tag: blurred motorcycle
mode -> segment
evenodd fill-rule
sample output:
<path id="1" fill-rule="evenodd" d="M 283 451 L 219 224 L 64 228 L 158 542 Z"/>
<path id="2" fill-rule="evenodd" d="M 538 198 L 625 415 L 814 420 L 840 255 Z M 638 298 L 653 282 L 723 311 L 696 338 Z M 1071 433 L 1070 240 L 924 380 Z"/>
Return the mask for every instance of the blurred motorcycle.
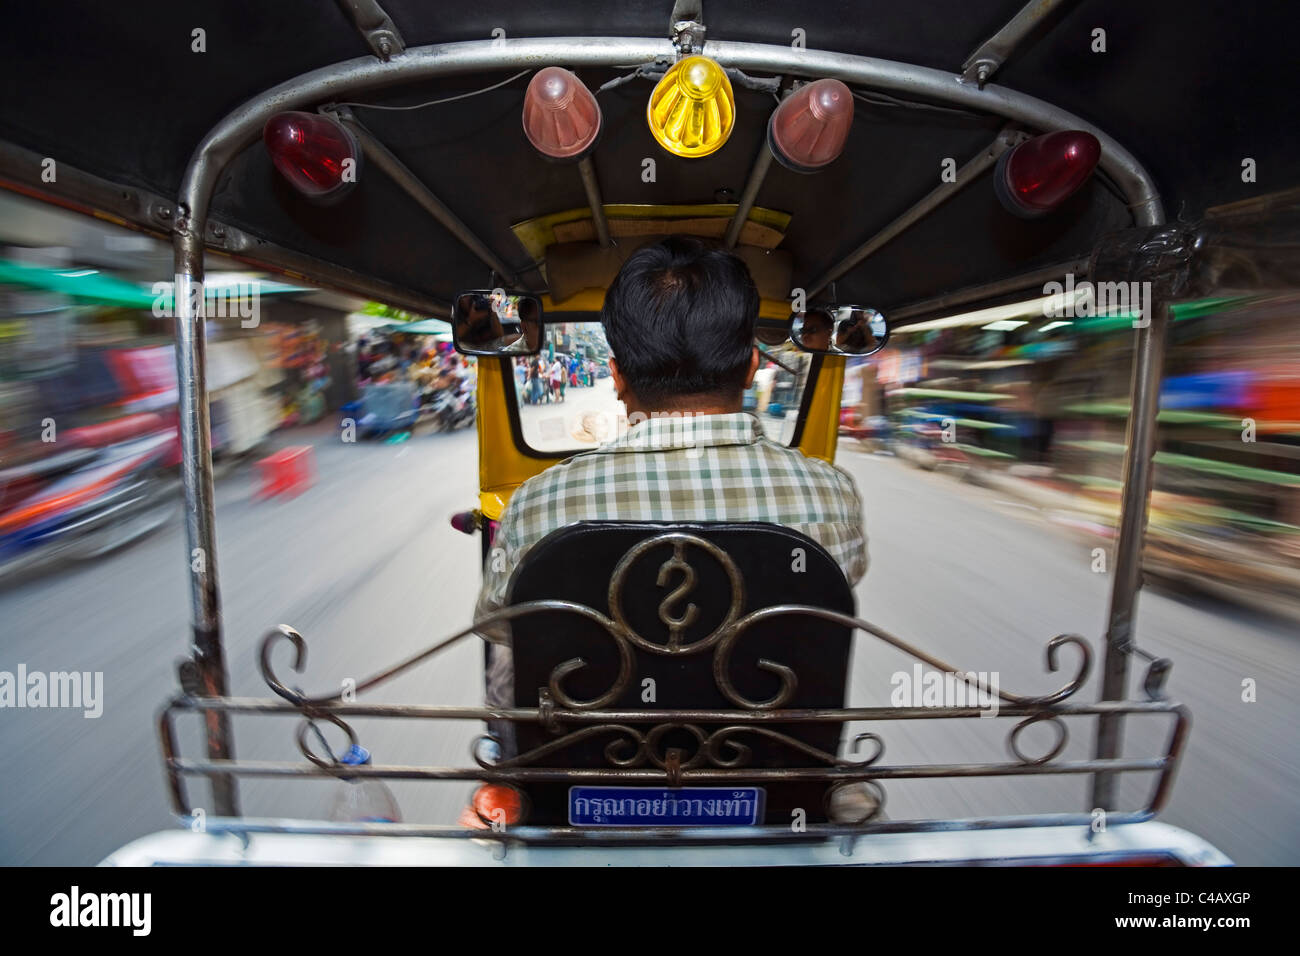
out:
<path id="1" fill-rule="evenodd" d="M 361 398 L 342 407 L 341 427 L 355 426 L 359 438 L 387 436 L 412 430 L 420 415 L 419 396 L 414 385 L 408 382 L 371 383 L 364 388 Z"/>
<path id="2" fill-rule="evenodd" d="M 451 431 L 471 425 L 475 421 L 476 411 L 475 399 L 472 391 L 453 388 L 445 388 L 435 393 L 427 407 L 426 414 L 439 431 Z"/>

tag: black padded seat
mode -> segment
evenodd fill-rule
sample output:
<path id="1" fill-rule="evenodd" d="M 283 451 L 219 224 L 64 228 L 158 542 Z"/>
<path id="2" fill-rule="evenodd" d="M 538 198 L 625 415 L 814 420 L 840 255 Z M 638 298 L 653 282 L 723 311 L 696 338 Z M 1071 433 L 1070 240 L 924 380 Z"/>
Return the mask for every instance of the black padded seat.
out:
<path id="1" fill-rule="evenodd" d="M 632 672 L 600 710 L 691 709 L 695 710 L 752 709 L 777 695 L 783 686 L 779 675 L 758 666 L 763 658 L 792 669 L 796 687 L 782 709 L 843 708 L 853 633 L 847 626 L 805 615 L 780 616 L 752 625 L 734 642 L 724 674 L 743 701 L 731 700 L 715 678 L 714 665 L 720 642 L 690 650 L 699 641 L 707 645 L 732 608 L 733 587 L 726 567 L 707 547 L 712 544 L 730 556 L 744 586 L 733 620 L 757 609 L 783 604 L 809 605 L 853 615 L 854 598 L 840 567 L 820 545 L 798 531 L 767 523 L 583 522 L 555 531 L 535 546 L 511 577 L 509 604 L 557 598 L 581 604 L 614 618 L 610 582 L 620 561 L 637 545 L 646 549 L 625 568 L 620 587 L 623 620 L 644 642 L 661 648 L 670 642 L 670 621 L 680 621 L 678 641 L 689 653 L 664 654 L 632 643 Z M 617 643 L 599 623 L 568 611 L 544 611 L 512 621 L 516 704 L 536 707 L 557 666 L 577 658 L 587 665 L 565 674 L 559 686 L 573 700 L 586 703 L 610 694 L 618 683 L 620 656 Z M 635 753 L 636 743 L 612 730 L 573 743 L 526 766 L 604 768 Z M 809 823 L 824 820 L 825 781 L 765 783 L 766 823 L 790 824 L 793 809 L 802 807 Z M 727 738 L 750 749 L 742 767 L 828 767 L 826 762 L 779 741 L 748 732 Z M 700 738 L 732 724 L 691 722 L 696 729 L 678 727 L 657 734 L 650 750 L 662 760 L 676 747 L 684 764 L 696 758 L 701 769 L 717 765 L 701 751 Z M 568 782 L 526 785 L 532 808 L 527 822 L 557 826 L 568 823 Z M 826 722 L 788 723 L 764 726 L 833 755 L 838 754 L 843 724 Z M 552 732 L 536 724 L 517 724 L 518 754 L 523 755 L 585 725 L 564 724 Z M 714 752 L 728 762 L 740 751 L 720 742 Z M 653 782 L 609 782 L 599 786 L 663 786 Z M 650 540 L 670 533 L 692 536 L 708 544 L 686 539 Z M 727 786 L 719 783 L 693 782 L 687 777 L 685 786 Z M 636 765 L 653 769 L 657 764 L 647 756 Z M 650 721 L 635 728 L 646 735 L 656 724 Z"/>

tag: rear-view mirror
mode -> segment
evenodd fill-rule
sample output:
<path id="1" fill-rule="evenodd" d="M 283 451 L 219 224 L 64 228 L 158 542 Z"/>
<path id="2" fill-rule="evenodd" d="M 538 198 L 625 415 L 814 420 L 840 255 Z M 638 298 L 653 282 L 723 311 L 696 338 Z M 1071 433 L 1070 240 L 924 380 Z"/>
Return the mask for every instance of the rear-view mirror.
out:
<path id="1" fill-rule="evenodd" d="M 877 310 L 858 306 L 844 306 L 815 308 L 792 314 L 789 336 L 795 345 L 804 351 L 823 354 L 870 355 L 880 351 L 888 341 L 888 327 L 885 317 Z"/>
<path id="2" fill-rule="evenodd" d="M 509 292 L 500 288 L 491 290 L 475 290 L 459 293 L 453 306 L 452 325 L 454 346 L 462 354 L 483 356 L 500 355 L 513 356 L 537 354 L 541 346 L 542 305 L 540 299 L 530 294 Z"/>

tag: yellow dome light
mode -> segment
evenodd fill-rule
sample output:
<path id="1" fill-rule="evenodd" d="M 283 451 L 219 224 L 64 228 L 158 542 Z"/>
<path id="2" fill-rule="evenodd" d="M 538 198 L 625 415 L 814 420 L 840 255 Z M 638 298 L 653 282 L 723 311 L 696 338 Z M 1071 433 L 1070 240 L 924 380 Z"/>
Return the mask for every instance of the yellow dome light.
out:
<path id="1" fill-rule="evenodd" d="M 647 109 L 647 119 L 652 135 L 666 149 L 675 155 L 692 158 L 710 155 L 726 143 L 733 129 L 735 116 L 734 95 L 730 81 L 719 64 L 705 56 L 691 56 L 678 61 L 662 78 L 651 95 Z"/>

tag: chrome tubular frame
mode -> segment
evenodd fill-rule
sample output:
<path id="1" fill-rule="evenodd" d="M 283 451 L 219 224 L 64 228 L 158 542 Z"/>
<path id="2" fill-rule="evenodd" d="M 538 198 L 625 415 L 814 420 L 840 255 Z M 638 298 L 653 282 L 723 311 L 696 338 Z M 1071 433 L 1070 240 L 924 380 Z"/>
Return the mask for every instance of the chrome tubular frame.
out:
<path id="1" fill-rule="evenodd" d="M 202 295 L 191 308 L 180 306 L 182 289 L 202 285 L 204 241 L 210 201 L 220 176 L 238 152 L 257 140 L 267 119 L 283 110 L 310 108 L 396 86 L 443 76 L 535 68 L 554 64 L 596 68 L 675 60 L 677 49 L 672 40 L 618 37 L 590 38 L 510 38 L 503 43 L 487 40 L 433 45 L 405 50 L 385 61 L 369 55 L 308 72 L 264 92 L 231 112 L 203 138 L 186 168 L 173 221 L 177 299 L 176 326 L 188 550 L 191 558 L 191 607 L 200 697 L 224 697 L 227 680 L 222 654 L 215 549 L 209 412 L 206 395 Z M 971 85 L 953 73 L 889 60 L 825 51 L 795 49 L 785 45 L 707 40 L 702 51 L 725 67 L 762 74 L 839 79 L 847 84 L 982 111 L 1038 131 L 1077 129 L 1093 133 L 1102 145 L 1101 168 L 1124 195 L 1138 226 L 1161 224 L 1164 208 L 1149 174 L 1121 144 L 1085 120 L 1041 100 L 995 84 Z M 1154 415 L 1158 397 L 1164 323 L 1157 318 L 1138 331 L 1134 370 L 1134 419 L 1148 422 L 1130 430 L 1118 550 L 1126 568 L 1138 566 L 1150 482 Z M 1135 571 L 1116 577 L 1109 619 L 1106 674 L 1123 667 L 1126 634 L 1136 596 Z M 207 710 L 209 755 L 220 764 L 231 755 L 225 712 Z M 235 794 L 219 775 L 214 810 L 221 816 L 235 815 Z M 1098 758 L 1111 757 L 1118 741 L 1098 740 Z"/>

